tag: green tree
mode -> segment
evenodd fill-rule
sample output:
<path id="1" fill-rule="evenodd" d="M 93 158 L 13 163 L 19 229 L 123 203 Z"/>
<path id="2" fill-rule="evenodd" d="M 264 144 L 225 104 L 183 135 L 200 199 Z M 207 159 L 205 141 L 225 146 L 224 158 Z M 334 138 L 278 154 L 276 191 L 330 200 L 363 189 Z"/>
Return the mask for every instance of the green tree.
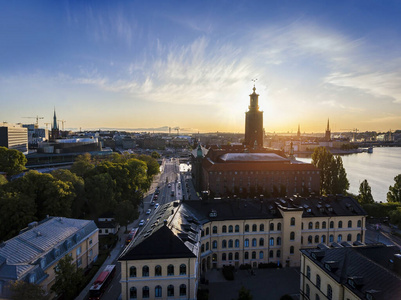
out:
<path id="1" fill-rule="evenodd" d="M 127 225 L 131 222 L 135 220 L 139 217 L 139 213 L 135 207 L 131 202 L 127 201 L 123 201 L 118 204 L 115 210 L 115 214 L 116 220 L 121 226 L 125 226 L 125 232 L 127 228 Z"/>
<path id="2" fill-rule="evenodd" d="M 366 179 L 362 182 L 361 183 L 359 189 L 359 193 L 358 197 L 357 197 L 360 203 L 365 204 L 374 203 L 374 201 L 373 197 L 371 193 L 371 188 Z"/>
<path id="3" fill-rule="evenodd" d="M 159 159 L 161 157 L 159 153 L 155 151 L 154 150 L 151 154 L 151 157 L 155 159 Z"/>
<path id="4" fill-rule="evenodd" d="M 23 153 L 22 153 L 17 150 L 13 149 L 9 149 L 5 147 L 0 147 L 0 172 L 4 172 L 9 176 L 15 175 L 20 173 L 25 170 L 25 163 L 26 165 L 27 160 Z"/>
<path id="5" fill-rule="evenodd" d="M 11 298 L 13 300 L 22 300 L 20 299 L 29 300 L 48 300 L 49 296 L 45 294 L 45 292 L 40 285 L 28 283 L 24 281 L 16 281 L 11 284 L 10 285 L 10 289 L 12 293 Z"/>
<path id="6" fill-rule="evenodd" d="M 0 186 L 2 185 L 6 185 L 4 184 L 8 183 L 8 181 L 5 176 L 4 176 L 0 174 Z"/>
<path id="7" fill-rule="evenodd" d="M 392 224 L 399 226 L 401 226 L 401 207 L 397 207 L 396 209 L 389 212 L 390 222 Z"/>
<path id="8" fill-rule="evenodd" d="M 84 177 L 84 175 L 95 167 L 92 161 L 91 155 L 88 153 L 84 153 L 86 154 L 80 155 L 78 156 L 71 167 L 71 171 L 81 177 Z"/>
<path id="9" fill-rule="evenodd" d="M 395 177 L 394 178 L 395 183 L 394 186 L 390 186 L 389 188 L 389 192 L 387 194 L 387 201 L 390 202 L 401 202 L 401 174 L 400 174 Z"/>
<path id="10" fill-rule="evenodd" d="M 83 278 L 82 270 L 76 267 L 73 263 L 73 258 L 69 255 L 67 255 L 58 261 L 57 267 L 54 268 L 55 272 L 55 282 L 51 289 L 53 291 L 58 295 L 63 295 L 63 299 L 69 300 L 75 298 L 81 289 Z"/>
<path id="11" fill-rule="evenodd" d="M 106 212 L 110 211 L 114 211 L 117 203 L 115 199 L 115 195 L 116 183 L 109 174 L 105 173 L 97 174 L 92 176 L 88 176 L 85 180 L 85 187 L 86 197 L 88 200 L 88 204 L 90 208 L 91 217 L 96 218 Z"/>
<path id="12" fill-rule="evenodd" d="M 245 288 L 246 287 L 242 286 L 241 287 L 239 291 L 239 293 L 238 300 L 251 300 L 253 299 L 253 295 L 252 297 L 250 290 Z"/>

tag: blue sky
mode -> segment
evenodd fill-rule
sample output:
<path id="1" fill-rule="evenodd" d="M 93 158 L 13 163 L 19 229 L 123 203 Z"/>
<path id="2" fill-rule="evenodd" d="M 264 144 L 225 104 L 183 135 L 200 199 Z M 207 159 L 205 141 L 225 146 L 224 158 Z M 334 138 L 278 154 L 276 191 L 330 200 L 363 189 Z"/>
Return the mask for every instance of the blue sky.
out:
<path id="1" fill-rule="evenodd" d="M 256 87 L 260 97 L 260 106 L 264 113 L 264 126 L 267 132 L 296 132 L 299 123 L 303 132 L 323 132 L 328 117 L 333 130 L 340 131 L 352 129 L 385 131 L 401 127 L 401 5 L 399 1 L 341 1 L 13 1 L 0 1 L 0 120 L 12 123 L 29 121 L 21 117 L 44 116 L 43 122 L 51 122 L 54 107 L 67 128 L 147 128 L 165 126 L 177 126 L 193 131 L 244 131 L 244 116 L 252 89 L 251 79 L 257 78 Z"/>

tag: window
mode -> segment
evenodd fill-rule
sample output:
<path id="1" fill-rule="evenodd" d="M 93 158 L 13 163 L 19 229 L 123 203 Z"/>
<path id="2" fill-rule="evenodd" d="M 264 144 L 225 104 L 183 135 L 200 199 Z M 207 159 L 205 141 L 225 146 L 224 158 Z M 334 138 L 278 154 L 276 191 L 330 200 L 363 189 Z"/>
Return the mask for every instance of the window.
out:
<path id="1" fill-rule="evenodd" d="M 206 251 L 210 250 L 209 249 L 209 242 L 206 242 Z"/>
<path id="2" fill-rule="evenodd" d="M 352 241 L 352 236 L 353 235 L 349 234 L 347 236 L 347 241 L 350 242 Z"/>
<path id="3" fill-rule="evenodd" d="M 249 226 L 247 223 L 245 226 L 245 232 L 249 232 Z"/>
<path id="4" fill-rule="evenodd" d="M 233 231 L 233 227 L 231 224 L 229 227 L 229 233 L 232 233 Z"/>
<path id="5" fill-rule="evenodd" d="M 321 287 L 321 279 L 319 275 L 317 273 L 316 278 L 316 286 L 319 290 Z"/>
<path id="6" fill-rule="evenodd" d="M 135 266 L 131 266 L 130 269 L 130 277 L 136 277 L 137 275 L 137 271 Z"/>
<path id="7" fill-rule="evenodd" d="M 290 254 L 294 254 L 294 246 L 291 246 L 290 249 Z"/>
<path id="8" fill-rule="evenodd" d="M 204 244 L 202 244 L 201 247 L 201 252 L 204 252 Z"/>
<path id="9" fill-rule="evenodd" d="M 307 266 L 306 275 L 306 276 L 309 280 L 311 276 L 311 270 L 309 266 Z"/>
<path id="10" fill-rule="evenodd" d="M 215 239 L 212 243 L 212 247 L 213 249 L 217 249 L 217 242 Z"/>
<path id="11" fill-rule="evenodd" d="M 348 228 L 352 228 L 352 222 L 350 219 L 348 222 Z"/>
<path id="12" fill-rule="evenodd" d="M 155 288 L 155 297 L 162 297 L 162 287 L 159 285 L 158 284 Z"/>
<path id="13" fill-rule="evenodd" d="M 281 257 L 281 251 L 279 250 L 277 250 L 276 257 L 279 258 Z"/>
<path id="14" fill-rule="evenodd" d="M 330 300 L 332 299 L 332 288 L 330 284 L 328 284 L 327 287 L 327 298 Z"/>
<path id="15" fill-rule="evenodd" d="M 305 229 L 304 228 L 304 224 L 305 223 L 301 222 L 301 230 Z"/>
<path id="16" fill-rule="evenodd" d="M 78 257 L 81 253 L 82 249 L 80 245 L 76 250 L 76 256 Z"/>
<path id="17" fill-rule="evenodd" d="M 272 236 L 269 240 L 269 244 L 270 246 L 274 246 L 274 239 Z"/>
<path id="18" fill-rule="evenodd" d="M 301 236 L 301 245 L 303 245 L 303 236 Z"/>
<path id="19" fill-rule="evenodd" d="M 334 221 L 330 221 L 330 229 L 334 228 Z"/>
<path id="20" fill-rule="evenodd" d="M 222 253 L 222 261 L 226 261 L 227 258 L 226 253 Z"/>
<path id="21" fill-rule="evenodd" d="M 149 298 L 149 288 L 148 286 L 144 286 L 142 289 L 142 298 Z"/>
<path id="22" fill-rule="evenodd" d="M 174 296 L 174 287 L 173 285 L 169 285 L 167 288 L 167 296 L 170 297 Z"/>
<path id="23" fill-rule="evenodd" d="M 319 222 L 315 222 L 315 229 L 320 229 L 320 223 Z"/>
<path id="24" fill-rule="evenodd" d="M 137 299 L 137 291 L 136 287 L 131 287 L 130 290 L 130 299 Z"/>
<path id="25" fill-rule="evenodd" d="M 244 247 L 249 247 L 249 239 L 245 239 L 244 243 Z"/>
<path id="26" fill-rule="evenodd" d="M 274 223 L 270 223 L 269 228 L 270 231 L 274 231 Z"/>
<path id="27" fill-rule="evenodd" d="M 319 243 L 319 235 L 315 235 L 315 243 Z"/>
<path id="28" fill-rule="evenodd" d="M 148 277 L 149 275 L 149 267 L 145 265 L 144 267 L 143 265 L 142 272 L 142 277 Z"/>
<path id="29" fill-rule="evenodd" d="M 290 235 L 290 239 L 291 241 L 295 240 L 295 232 L 291 232 Z"/>
<path id="30" fill-rule="evenodd" d="M 82 264 L 82 257 L 81 257 L 77 259 L 77 267 L 80 267 Z"/>
<path id="31" fill-rule="evenodd" d="M 315 300 L 320 300 L 320 298 L 318 294 L 315 295 Z"/>
<path id="32" fill-rule="evenodd" d="M 186 275 L 186 264 L 181 264 L 179 269 L 180 275 Z"/>
<path id="33" fill-rule="evenodd" d="M 252 241 L 252 247 L 256 247 L 257 246 L 257 242 L 256 238 L 253 238 Z"/>
<path id="34" fill-rule="evenodd" d="M 235 225 L 235 232 L 239 232 L 239 225 Z"/>
<path id="35" fill-rule="evenodd" d="M 252 254 L 252 259 L 256 259 L 256 251 L 253 251 Z"/>
<path id="36" fill-rule="evenodd" d="M 331 244 L 334 240 L 334 237 L 335 236 L 331 235 L 329 237 L 329 241 Z"/>
<path id="37" fill-rule="evenodd" d="M 274 255 L 273 250 L 270 250 L 269 253 L 269 258 L 273 258 Z"/>
<path id="38" fill-rule="evenodd" d="M 239 260 L 239 253 L 237 252 L 236 251 L 234 256 L 235 260 Z"/>
<path id="39" fill-rule="evenodd" d="M 249 254 L 250 253 L 246 252 L 244 254 L 244 259 L 247 259 L 245 260 L 249 259 Z"/>
<path id="40" fill-rule="evenodd" d="M 235 247 L 238 248 L 239 248 L 239 239 L 236 239 L 235 242 Z"/>
<path id="41" fill-rule="evenodd" d="M 228 260 L 231 260 L 229 261 L 233 260 L 233 254 L 231 253 L 229 253 L 228 258 Z"/>
<path id="42" fill-rule="evenodd" d="M 260 224 L 259 229 L 259 231 L 263 232 L 264 230 L 264 224 Z"/>
<path id="43" fill-rule="evenodd" d="M 313 223 L 311 222 L 308 223 L 308 228 L 309 230 L 313 229 Z"/>
<path id="44" fill-rule="evenodd" d="M 342 228 L 343 224 L 342 221 L 339 221 L 338 224 L 338 228 Z"/>
<path id="45" fill-rule="evenodd" d="M 308 237 L 308 244 L 312 244 L 313 238 L 310 234 Z"/>
<path id="46" fill-rule="evenodd" d="M 167 271 L 167 275 L 170 276 L 174 276 L 174 266 L 170 264 L 169 266 L 168 264 Z"/>
<path id="47" fill-rule="evenodd" d="M 233 240 L 229 240 L 228 244 L 228 248 L 233 248 Z"/>
<path id="48" fill-rule="evenodd" d="M 326 223 L 324 220 L 322 223 L 322 229 L 326 229 Z"/>
<path id="49" fill-rule="evenodd" d="M 155 266 L 155 276 L 162 276 L 162 269 L 160 265 L 156 265 L 158 266 Z"/>
<path id="50" fill-rule="evenodd" d="M 227 248 L 227 242 L 228 241 L 224 240 L 222 242 L 222 248 Z"/>
<path id="51" fill-rule="evenodd" d="M 259 259 L 263 259 L 264 255 L 263 251 L 260 251 L 259 254 Z"/>
<path id="52" fill-rule="evenodd" d="M 222 227 L 222 233 L 226 233 L 227 231 L 227 227 L 228 226 L 224 225 Z"/>
<path id="53" fill-rule="evenodd" d="M 306 290 L 305 291 L 307 299 L 309 299 L 310 295 L 310 288 L 308 284 L 306 284 Z"/>
<path id="54" fill-rule="evenodd" d="M 322 243 L 326 243 L 326 235 L 322 235 L 321 237 L 321 241 Z"/>
<path id="55" fill-rule="evenodd" d="M 264 246 L 264 238 L 260 238 L 259 241 L 259 246 Z"/>
<path id="56" fill-rule="evenodd" d="M 181 284 L 179 288 L 179 290 L 180 292 L 179 291 L 180 296 L 186 296 L 186 286 L 185 284 Z"/>
<path id="57" fill-rule="evenodd" d="M 252 226 L 252 231 L 255 232 L 257 231 L 257 226 L 258 225 L 254 224 Z"/>
<path id="58" fill-rule="evenodd" d="M 34 284 L 36 279 L 36 275 L 34 274 L 30 274 L 29 279 L 29 283 L 30 283 Z"/>
<path id="59" fill-rule="evenodd" d="M 217 226 L 213 226 L 212 230 L 213 234 L 217 234 L 218 230 L 217 232 Z"/>
<path id="60" fill-rule="evenodd" d="M 290 226 L 295 226 L 295 217 L 292 217 L 290 221 Z"/>
<path id="61" fill-rule="evenodd" d="M 277 226 L 277 231 L 281 231 L 281 223 L 278 223 Z"/>
<path id="62" fill-rule="evenodd" d="M 362 223 L 361 220 L 358 220 L 357 223 L 357 227 L 360 228 Z"/>
<path id="63" fill-rule="evenodd" d="M 357 235 L 357 241 L 361 241 L 361 235 L 359 232 Z"/>
<path id="64" fill-rule="evenodd" d="M 207 227 L 206 230 L 206 235 L 209 235 L 209 227 Z"/>
<path id="65" fill-rule="evenodd" d="M 337 242 L 340 243 L 342 240 L 342 236 L 340 233 L 337 238 Z"/>

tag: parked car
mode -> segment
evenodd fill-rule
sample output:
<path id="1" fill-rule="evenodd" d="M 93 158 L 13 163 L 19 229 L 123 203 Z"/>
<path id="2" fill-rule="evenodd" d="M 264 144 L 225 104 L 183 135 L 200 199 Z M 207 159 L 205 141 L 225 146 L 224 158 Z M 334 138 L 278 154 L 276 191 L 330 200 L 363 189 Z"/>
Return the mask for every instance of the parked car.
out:
<path id="1" fill-rule="evenodd" d="M 159 203 L 156 203 L 155 205 L 155 209 L 157 209 L 159 207 Z"/>
<path id="2" fill-rule="evenodd" d="M 152 201 L 150 203 L 151 206 L 155 205 L 155 203 L 156 202 Z"/>
<path id="3" fill-rule="evenodd" d="M 141 220 L 138 225 L 141 226 L 143 226 L 145 222 L 144 220 Z"/>
<path id="4" fill-rule="evenodd" d="M 149 215 L 151 213 L 151 209 L 149 209 L 146 211 L 146 215 Z"/>

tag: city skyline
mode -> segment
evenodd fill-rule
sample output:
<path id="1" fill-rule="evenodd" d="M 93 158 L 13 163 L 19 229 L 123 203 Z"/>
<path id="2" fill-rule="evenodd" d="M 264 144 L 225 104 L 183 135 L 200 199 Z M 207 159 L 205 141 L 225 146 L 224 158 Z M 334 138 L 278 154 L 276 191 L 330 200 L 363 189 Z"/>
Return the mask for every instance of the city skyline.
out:
<path id="1" fill-rule="evenodd" d="M 54 105 L 59 119 L 66 120 L 65 128 L 149 128 L 165 126 L 187 128 L 194 132 L 244 132 L 244 121 L 253 85 L 252 79 L 257 78 L 256 91 L 259 95 L 259 104 L 264 113 L 264 127 L 267 132 L 296 132 L 300 123 L 302 132 L 323 132 L 329 117 L 332 131 L 370 130 L 383 131 L 399 129 L 401 96 L 400 22 L 398 18 L 401 5 L 395 1 L 380 3 L 374 1 L 325 3 L 286 1 L 231 1 L 182 3 L 178 1 L 145 3 L 123 1 L 110 3 L 105 1 L 90 3 L 68 2 L 23 2 L 2 4 L 0 14 L 0 32 L 4 45 L 0 50 L 0 86 L 1 120 L 11 123 L 26 122 L 22 117 L 44 116 L 41 124 L 51 121 Z"/>

